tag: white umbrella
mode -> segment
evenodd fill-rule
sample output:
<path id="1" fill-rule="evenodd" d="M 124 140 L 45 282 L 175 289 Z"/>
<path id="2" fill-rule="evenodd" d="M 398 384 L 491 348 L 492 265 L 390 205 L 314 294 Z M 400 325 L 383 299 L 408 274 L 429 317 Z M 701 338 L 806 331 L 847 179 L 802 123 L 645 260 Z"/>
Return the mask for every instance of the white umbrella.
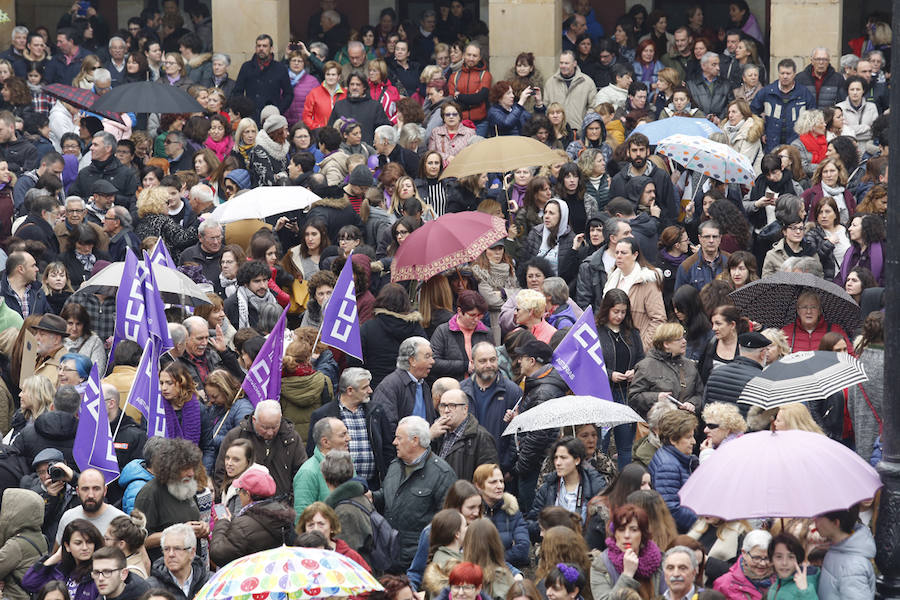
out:
<path id="1" fill-rule="evenodd" d="M 207 294 L 201 287 L 180 271 L 159 265 L 154 265 L 154 274 L 157 286 L 165 303 L 196 306 L 210 304 Z M 120 287 L 125 262 L 116 262 L 105 267 L 95 275 L 80 285 L 79 290 L 103 287 Z"/>
<path id="2" fill-rule="evenodd" d="M 300 210 L 304 210 L 321 198 L 308 189 L 298 186 L 261 186 L 250 190 L 235 197 L 221 204 L 213 211 L 212 216 L 220 225 L 247 219 L 256 219 L 263 220 L 267 217 L 283 213 Z"/>
<path id="3" fill-rule="evenodd" d="M 755 179 L 753 164 L 749 159 L 726 144 L 715 142 L 703 137 L 680 134 L 673 134 L 659 141 L 656 148 L 657 153 L 665 156 L 689 170 L 697 172 L 724 183 L 752 184 Z"/>
<path id="4" fill-rule="evenodd" d="M 509 435 L 522 432 L 533 431 L 592 423 L 603 426 L 613 426 L 635 422 L 643 422 L 642 418 L 629 406 L 589 396 L 564 396 L 559 398 L 548 400 L 514 417 L 502 435 Z"/>

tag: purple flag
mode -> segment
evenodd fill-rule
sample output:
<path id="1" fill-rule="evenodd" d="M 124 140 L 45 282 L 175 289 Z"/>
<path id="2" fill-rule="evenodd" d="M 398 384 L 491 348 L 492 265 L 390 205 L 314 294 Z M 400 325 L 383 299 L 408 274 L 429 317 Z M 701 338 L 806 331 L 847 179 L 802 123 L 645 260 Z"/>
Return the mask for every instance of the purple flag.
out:
<path id="1" fill-rule="evenodd" d="M 146 271 L 146 276 L 144 280 L 144 290 L 145 306 L 147 314 L 149 333 L 157 339 L 160 353 L 174 347 L 168 331 L 168 326 L 165 313 L 165 307 L 158 289 L 154 271 L 156 267 L 145 251 L 144 255 Z"/>
<path id="2" fill-rule="evenodd" d="M 120 472 L 114 448 L 107 411 L 102 392 L 96 363 L 94 363 L 85 387 L 79 414 L 79 420 L 73 446 L 73 455 L 77 465 L 81 471 L 93 467 L 102 473 L 107 484 L 117 478 Z"/>
<path id="3" fill-rule="evenodd" d="M 151 342 L 146 345 L 137 368 L 135 377 L 129 392 L 127 403 L 136 408 L 149 421 L 151 414 L 151 408 L 156 406 L 155 397 L 160 395 L 158 384 L 158 364 L 159 355 L 156 349 L 156 344 Z"/>
<path id="4" fill-rule="evenodd" d="M 168 251 L 161 237 L 159 238 L 150 254 L 150 261 L 154 264 L 171 268 L 176 270 L 177 266 Z"/>
<path id="5" fill-rule="evenodd" d="M 135 342 L 145 348 L 150 337 L 150 331 L 148 325 L 144 289 L 145 270 L 131 249 L 127 247 L 123 271 L 116 297 L 116 319 L 114 337 L 110 353 L 110 357 L 119 341 L 127 339 Z"/>
<path id="6" fill-rule="evenodd" d="M 589 395 L 605 400 L 613 400 L 598 334 L 595 323 L 592 307 L 588 306 L 583 314 L 571 328 L 553 354 L 553 366 L 576 395 Z"/>
<path id="7" fill-rule="evenodd" d="M 284 339 L 286 324 L 286 315 L 289 307 L 285 307 L 282 314 L 276 323 L 256 357 L 243 382 L 242 387 L 251 403 L 255 406 L 262 400 L 279 400 L 281 390 L 281 376 Z"/>
<path id="8" fill-rule="evenodd" d="M 341 350 L 347 354 L 363 361 L 357 306 L 352 268 L 352 254 L 347 259 L 338 279 L 334 291 L 323 312 L 320 341 L 325 344 Z"/>

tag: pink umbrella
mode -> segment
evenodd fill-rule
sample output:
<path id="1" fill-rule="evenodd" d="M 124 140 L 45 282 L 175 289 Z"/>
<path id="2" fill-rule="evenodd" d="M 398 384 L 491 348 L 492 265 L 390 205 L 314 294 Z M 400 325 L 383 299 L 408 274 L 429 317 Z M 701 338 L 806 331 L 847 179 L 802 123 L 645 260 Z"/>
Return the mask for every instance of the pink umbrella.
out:
<path id="1" fill-rule="evenodd" d="M 483 213 L 472 211 L 446 214 L 433 221 L 428 222 L 410 234 L 399 247 L 391 266 L 391 281 L 414 280 L 424 281 L 442 272 L 475 259 L 495 242 L 504 238 L 507 234 L 505 223 L 502 219 Z"/>
<path id="2" fill-rule="evenodd" d="M 744 435 L 719 447 L 690 477 L 679 492 L 682 504 L 692 509 L 699 515 L 716 517 L 729 521 L 740 519 L 790 517 L 810 518 L 830 511 L 846 509 L 859 502 L 873 497 L 882 484 L 877 472 L 853 451 L 821 434 L 795 430 L 775 432 L 763 431 Z"/>

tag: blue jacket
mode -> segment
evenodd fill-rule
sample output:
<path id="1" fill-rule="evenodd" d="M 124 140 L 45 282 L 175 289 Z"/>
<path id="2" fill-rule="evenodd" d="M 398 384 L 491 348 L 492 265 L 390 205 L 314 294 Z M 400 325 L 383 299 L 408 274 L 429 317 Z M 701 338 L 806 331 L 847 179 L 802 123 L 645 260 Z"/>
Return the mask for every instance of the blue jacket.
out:
<path id="1" fill-rule="evenodd" d="M 675 520 L 679 533 L 686 533 L 697 519 L 697 515 L 690 509 L 681 505 L 678 493 L 691 474 L 691 462 L 698 460 L 693 456 L 683 454 L 673 446 L 665 443 L 655 454 L 649 465 L 653 488 L 660 493 Z"/>
<path id="2" fill-rule="evenodd" d="M 54 55 L 46 65 L 44 76 L 45 83 L 60 83 L 71 86 L 73 80 L 79 73 L 82 65 L 83 59 L 92 53 L 83 47 L 80 46 L 76 57 L 71 63 L 66 64 L 65 56 L 61 53 Z"/>
<path id="3" fill-rule="evenodd" d="M 540 540 L 540 527 L 538 521 L 538 515 L 544 507 L 556 505 L 560 482 L 558 475 L 554 472 L 545 479 L 544 483 L 537 492 L 531 508 L 526 518 L 526 523 L 532 540 L 536 542 Z M 581 496 L 579 500 L 586 514 L 589 500 L 604 490 L 607 484 L 607 479 L 591 466 L 585 464 L 583 467 L 579 466 L 581 477 Z"/>
<path id="4" fill-rule="evenodd" d="M 511 470 L 515 460 L 512 436 L 501 436 L 507 425 L 503 420 L 506 410 L 512 410 L 522 395 L 522 389 L 500 372 L 498 378 L 493 387 L 490 400 L 482 405 L 476 403 L 474 391 L 475 382 L 473 377 L 465 379 L 460 385 L 461 390 L 466 394 L 469 400 L 469 412 L 477 417 L 479 423 L 492 434 L 497 445 L 501 468 L 505 472 Z"/>
<path id="5" fill-rule="evenodd" d="M 216 455 L 227 433 L 239 425 L 245 416 L 252 414 L 254 410 L 252 403 L 245 397 L 241 397 L 234 402 L 230 410 L 226 412 L 220 407 L 210 405 L 206 407 L 206 411 L 212 425 L 213 437 L 213 443 L 216 449 Z M 221 423 L 220 419 L 225 419 Z"/>
<path id="6" fill-rule="evenodd" d="M 816 100 L 812 93 L 805 87 L 796 83 L 793 89 L 785 95 L 779 90 L 779 82 L 775 81 L 758 92 L 751 103 L 751 111 L 755 114 L 761 115 L 765 120 L 764 132 L 766 139 L 765 152 L 771 152 L 776 147 L 783 144 L 789 144 L 798 137 L 794 130 L 794 126 L 800 113 L 804 110 L 816 108 Z"/>
<path id="7" fill-rule="evenodd" d="M 487 117 L 488 125 L 487 136 L 490 137 L 510 135 L 520 135 L 522 128 L 527 121 L 532 117 L 517 101 L 509 111 L 498 104 L 492 104 L 488 110 Z"/>
<path id="8" fill-rule="evenodd" d="M 149 472 L 145 467 L 145 461 L 142 459 L 135 459 L 131 461 L 122 469 L 118 484 L 124 491 L 122 499 L 122 509 L 126 514 L 130 514 L 134 507 L 135 498 L 146 483 L 153 479 L 154 475 Z"/>
<path id="9" fill-rule="evenodd" d="M 722 271 L 729 257 L 728 253 L 720 251 L 719 255 L 712 264 L 708 263 L 702 259 L 702 253 L 698 252 L 687 259 L 681 264 L 676 273 L 675 290 L 686 284 L 694 287 L 699 291 L 707 284 L 714 280 Z"/>
<path id="10" fill-rule="evenodd" d="M 872 563 L 876 550 L 875 541 L 868 527 L 858 523 L 853 533 L 843 541 L 831 546 L 825 556 L 818 584 L 818 597 L 822 600 L 860 600 L 873 598 L 875 591 L 875 575 Z"/>
<path id="11" fill-rule="evenodd" d="M 485 502 L 483 509 L 483 515 L 491 520 L 499 532 L 505 551 L 505 560 L 518 567 L 529 567 L 530 536 L 523 516 L 520 511 L 517 499 L 511 493 L 504 493 L 503 498 L 494 505 L 489 507 Z"/>

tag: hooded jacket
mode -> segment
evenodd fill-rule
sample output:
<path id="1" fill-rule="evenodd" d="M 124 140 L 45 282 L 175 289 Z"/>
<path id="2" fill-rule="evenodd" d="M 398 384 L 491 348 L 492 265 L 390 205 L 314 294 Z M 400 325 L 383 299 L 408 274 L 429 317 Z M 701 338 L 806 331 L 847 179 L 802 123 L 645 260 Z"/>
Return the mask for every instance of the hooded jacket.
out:
<path id="1" fill-rule="evenodd" d="M 78 420 L 74 414 L 53 410 L 42 414 L 24 428 L 20 436 L 14 440 L 13 444 L 27 459 L 30 465 L 39 452 L 46 448 L 54 448 L 62 451 L 67 465 L 75 465 L 72 449 L 77 428 Z"/>
<path id="2" fill-rule="evenodd" d="M 367 92 L 363 96 L 355 97 L 348 96 L 336 102 L 328 120 L 328 126 L 333 126 L 337 118 L 352 118 L 361 126 L 362 141 L 369 144 L 373 143 L 375 128 L 384 125 L 392 125 L 391 121 L 380 103 L 372 98 Z"/>
<path id="3" fill-rule="evenodd" d="M 552 199 L 560 205 L 560 221 L 557 232 L 556 246 L 558 250 L 556 265 L 556 274 L 569 282 L 574 278 L 577 265 L 575 257 L 576 251 L 572 248 L 575 236 L 569 225 L 569 210 L 566 202 L 558 198 Z M 524 243 L 519 252 L 518 261 L 519 265 L 524 265 L 535 256 L 543 256 L 541 249 L 551 234 L 541 222 L 529 231 Z"/>
<path id="4" fill-rule="evenodd" d="M 849 538 L 831 546 L 825 556 L 819 580 L 818 595 L 821 600 L 860 600 L 873 598 L 875 593 L 875 577 L 872 562 L 876 549 L 872 534 L 866 525 L 858 524 Z"/>
<path id="5" fill-rule="evenodd" d="M 377 388 L 381 381 L 396 369 L 396 358 L 401 341 L 413 336 L 427 337 L 421 325 L 421 314 L 417 311 L 404 314 L 391 311 L 381 308 L 375 308 L 373 317 L 360 326 L 360 331 L 362 354 L 365 359 L 365 366 L 370 372 L 372 376 L 371 383 L 373 389 Z M 362 367 L 362 362 L 350 357 L 351 364 Z"/>
<path id="6" fill-rule="evenodd" d="M 0 512 L 0 540 L 4 541 L 0 551 L 0 579 L 3 583 L 3 597 L 12 600 L 28 600 L 30 596 L 21 586 L 22 578 L 31 566 L 48 551 L 47 542 L 41 531 L 44 513 L 44 501 L 36 492 L 18 488 L 8 488 L 3 493 L 2 512 Z"/>
<path id="7" fill-rule="evenodd" d="M 293 423 L 296 431 L 308 431 L 312 412 L 332 400 L 332 387 L 330 379 L 324 374 L 318 371 L 314 371 L 308 375 L 299 375 L 282 372 L 282 385 L 280 399 L 284 418 Z"/>
<path id="8" fill-rule="evenodd" d="M 524 391 L 520 406 L 520 412 L 530 409 L 548 400 L 563 396 L 569 393 L 569 388 L 567 384 L 553 367 L 546 364 L 531 375 L 526 376 L 524 383 Z M 514 469 L 517 474 L 537 473 L 547 450 L 558 437 L 558 427 L 519 434 L 515 437 L 518 448 L 518 454 Z"/>
<path id="9" fill-rule="evenodd" d="M 134 507 L 134 502 L 139 491 L 143 488 L 145 484 L 153 479 L 154 475 L 147 470 L 144 459 L 135 459 L 128 463 L 122 468 L 118 483 L 124 491 L 122 499 L 122 511 L 129 515 Z"/>
<path id="10" fill-rule="evenodd" d="M 580 126 L 578 138 L 569 143 L 565 150 L 572 160 L 577 160 L 581 153 L 586 149 L 590 147 L 598 149 L 603 155 L 608 165 L 612 158 L 612 148 L 606 143 L 607 135 L 607 130 L 606 125 L 599 114 L 593 111 L 589 111 L 584 116 Z M 601 135 L 598 142 L 590 142 L 587 138 L 587 127 L 597 121 L 601 127 Z M 586 210 L 589 218 L 596 210 Z"/>
<path id="11" fill-rule="evenodd" d="M 351 479 L 346 481 L 333 490 L 323 502 L 334 509 L 341 523 L 341 532 L 336 537 L 344 541 L 351 547 L 356 549 L 368 561 L 372 551 L 372 539 L 373 531 L 370 517 L 366 512 L 349 501 L 362 505 L 367 511 L 373 511 L 374 507 L 365 495 L 366 487 L 357 480 Z"/>
<path id="12" fill-rule="evenodd" d="M 504 493 L 502 497 L 497 503 L 490 505 L 483 503 L 483 516 L 490 519 L 497 528 L 504 546 L 506 562 L 518 567 L 525 567 L 529 565 L 530 538 L 527 526 L 520 509 L 518 501 L 515 496 L 509 493 Z"/>
<path id="13" fill-rule="evenodd" d="M 543 97 L 545 105 L 555 102 L 560 103 L 563 107 L 567 123 L 574 129 L 579 129 L 585 114 L 596 104 L 592 103 L 597 91 L 594 81 L 576 65 L 573 76 L 567 82 L 558 70 L 544 82 Z"/>
<path id="14" fill-rule="evenodd" d="M 348 198 L 344 196 L 337 198 L 330 198 L 324 197 L 313 205 L 307 216 L 306 223 L 319 219 L 325 221 L 330 240 L 337 240 L 339 230 L 346 225 L 354 225 L 360 228 L 364 227 L 360 218 L 354 210 Z"/>
<path id="15" fill-rule="evenodd" d="M 430 373 L 430 378 L 434 379 L 447 376 L 460 380 L 464 379 L 468 373 L 470 358 L 466 352 L 464 335 L 458 324 L 458 314 L 455 314 L 448 322 L 437 327 L 431 337 L 431 344 L 435 361 Z M 479 320 L 471 337 L 471 348 L 480 342 L 491 342 L 490 330 Z"/>
<path id="16" fill-rule="evenodd" d="M 676 193 L 670 177 L 664 170 L 656 166 L 648 158 L 642 173 L 636 175 L 632 175 L 630 165 L 626 163 L 612 179 L 610 183 L 609 197 L 614 198 L 620 196 L 625 197 L 627 184 L 631 178 L 642 175 L 650 177 L 655 184 L 656 196 L 656 204 L 661 208 L 660 222 L 665 226 L 676 222 L 680 211 L 680 202 L 676 197 Z"/>
<path id="17" fill-rule="evenodd" d="M 275 143 L 265 130 L 261 129 L 257 135 L 255 145 L 250 151 L 247 169 L 250 173 L 253 187 L 274 185 L 279 178 L 287 176 L 287 168 L 289 157 L 290 144 L 286 141 L 282 144 Z"/>
<path id="18" fill-rule="evenodd" d="M 253 553 L 278 547 L 290 540 L 295 520 L 295 512 L 282 502 L 269 498 L 248 505 L 230 519 L 220 519 L 213 530 L 209 548 L 210 560 L 219 566 L 223 566 L 236 559 Z"/>

